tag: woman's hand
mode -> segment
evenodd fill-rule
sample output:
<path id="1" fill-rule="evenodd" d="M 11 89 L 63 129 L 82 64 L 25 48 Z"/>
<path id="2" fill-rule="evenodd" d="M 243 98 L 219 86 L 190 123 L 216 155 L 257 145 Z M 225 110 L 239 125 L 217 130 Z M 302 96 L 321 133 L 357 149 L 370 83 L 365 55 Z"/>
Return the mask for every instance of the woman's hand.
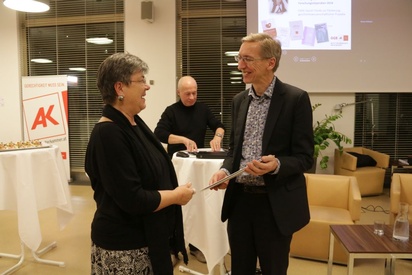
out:
<path id="1" fill-rule="evenodd" d="M 179 205 L 184 205 L 188 203 L 192 198 L 196 191 L 193 187 L 192 189 L 192 185 L 190 182 L 183 185 L 177 187 L 173 190 L 161 190 L 157 192 L 159 192 L 161 196 L 161 200 L 159 205 L 155 211 L 157 211 L 174 204 Z"/>
<path id="2" fill-rule="evenodd" d="M 174 192 L 176 192 L 177 199 L 176 204 L 181 205 L 186 205 L 192 198 L 196 191 L 193 187 L 192 189 L 192 184 L 189 182 L 184 185 L 179 186 L 174 189 Z"/>

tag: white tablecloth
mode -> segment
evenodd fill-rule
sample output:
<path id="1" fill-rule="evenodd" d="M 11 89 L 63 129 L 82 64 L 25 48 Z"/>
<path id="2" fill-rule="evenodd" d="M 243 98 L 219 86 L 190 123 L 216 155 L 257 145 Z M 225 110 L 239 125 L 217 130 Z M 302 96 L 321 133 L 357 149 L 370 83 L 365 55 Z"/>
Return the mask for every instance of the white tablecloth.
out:
<path id="1" fill-rule="evenodd" d="M 57 207 L 57 217 L 61 230 L 68 223 L 73 214 L 71 199 L 64 165 L 59 148 L 55 145 L 47 148 L 40 148 L 0 152 L 0 210 L 17 210 L 19 235 L 23 243 L 33 251 L 38 249 L 42 240 L 38 215 L 38 210 L 54 207 Z"/>
<path id="2" fill-rule="evenodd" d="M 223 190 L 216 191 L 212 190 L 199 191 L 203 188 L 207 186 L 211 177 L 222 165 L 223 159 L 198 159 L 194 156 L 187 158 L 182 158 L 174 155 L 172 159 L 180 186 L 190 181 L 197 191 L 191 201 L 186 205 L 182 207 L 184 223 L 184 228 L 186 244 L 192 244 L 202 251 L 207 261 L 207 266 L 210 273 L 229 251 L 228 236 L 227 238 L 226 223 L 221 223 L 221 211 L 224 194 Z"/>

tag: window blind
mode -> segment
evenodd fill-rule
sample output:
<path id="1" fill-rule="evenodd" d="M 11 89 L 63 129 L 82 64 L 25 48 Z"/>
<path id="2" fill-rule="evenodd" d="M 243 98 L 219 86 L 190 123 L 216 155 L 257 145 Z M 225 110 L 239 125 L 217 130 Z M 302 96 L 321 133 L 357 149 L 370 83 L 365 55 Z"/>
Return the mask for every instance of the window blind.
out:
<path id="1" fill-rule="evenodd" d="M 68 75 L 73 79 L 68 82 L 69 132 L 70 166 L 72 172 L 84 172 L 84 156 L 90 133 L 94 125 L 101 115 L 102 100 L 96 85 L 96 75 L 98 66 L 108 56 L 116 52 L 124 51 L 124 5 L 123 0 L 90 1 L 86 0 L 61 0 L 57 1 L 50 1 L 50 10 L 43 13 L 24 13 L 22 20 L 23 26 L 22 31 L 24 39 L 22 50 L 23 70 L 23 75 L 31 76 L 50 75 Z M 86 42 L 90 38 L 104 38 L 108 44 L 97 44 Z M 31 61 L 40 58 L 50 60 L 50 63 L 38 63 Z"/>
<path id="2" fill-rule="evenodd" d="M 90 132 L 99 117 L 102 104 L 95 82 L 95 78 L 98 66 L 106 57 L 115 52 L 124 51 L 124 38 L 123 33 L 124 17 L 123 13 L 124 5 L 123 0 L 90 1 L 84 0 L 60 0 L 51 2 L 51 8 L 47 13 L 31 14 L 22 13 L 22 59 L 23 75 L 33 76 L 42 75 L 69 75 L 78 77 L 77 83 L 69 83 L 68 89 L 69 97 L 69 133 L 71 164 L 72 171 L 83 171 L 84 154 Z M 231 122 L 231 101 L 234 95 L 243 90 L 245 86 L 242 81 L 235 64 L 228 65 L 235 62 L 231 53 L 239 50 L 241 38 L 246 35 L 246 1 L 202 0 L 177 0 L 177 67 L 178 77 L 191 74 L 198 82 L 198 100 L 208 104 L 216 116 L 220 118 L 227 128 L 223 146 L 227 147 Z M 412 102 L 412 93 L 365 94 L 356 94 L 356 102 L 373 100 L 373 104 L 356 104 L 354 146 L 362 146 L 389 154 L 392 159 L 405 158 L 412 153 L 412 111 L 410 107 Z M 88 43 L 85 38 L 104 37 L 114 40 L 111 44 L 99 45 Z M 49 58 L 53 63 L 42 64 L 31 62 L 35 58 Z M 205 143 L 207 144 L 214 133 L 208 132 Z M 85 71 L 71 71 L 70 68 L 85 68 Z M 372 108 L 374 121 L 372 126 Z"/>
<path id="3" fill-rule="evenodd" d="M 356 102 L 367 102 L 363 104 L 357 104 L 355 110 L 355 119 L 354 146 L 361 146 L 385 153 L 390 155 L 390 160 L 407 159 L 407 155 L 412 155 L 412 93 L 387 93 L 365 94 L 356 94 Z M 387 168 L 385 185 L 390 184 L 390 169 Z"/>
<path id="4" fill-rule="evenodd" d="M 245 87 L 233 56 L 233 51 L 237 52 L 241 43 L 241 38 L 246 35 L 246 1 L 230 1 L 218 0 L 210 1 L 188 0 L 177 0 L 177 7 L 177 67 L 178 77 L 189 75 L 193 76 L 198 84 L 198 101 L 206 103 L 225 126 L 226 132 L 223 142 L 223 147 L 227 148 L 229 137 L 231 121 L 231 101 L 234 95 L 243 90 Z M 212 132 L 208 130 L 204 143 L 208 145 L 213 136 Z"/>

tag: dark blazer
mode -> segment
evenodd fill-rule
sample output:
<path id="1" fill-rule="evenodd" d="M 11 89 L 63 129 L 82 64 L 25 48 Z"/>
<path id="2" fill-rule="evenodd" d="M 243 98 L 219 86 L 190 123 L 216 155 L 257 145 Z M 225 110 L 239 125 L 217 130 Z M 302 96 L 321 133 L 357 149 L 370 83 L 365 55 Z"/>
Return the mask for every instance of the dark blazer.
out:
<path id="1" fill-rule="evenodd" d="M 279 173 L 275 175 L 264 174 L 264 181 L 267 188 L 273 215 L 281 233 L 287 236 L 292 234 L 307 224 L 310 218 L 304 173 L 313 165 L 313 158 L 314 144 L 312 122 L 312 108 L 308 93 L 296 87 L 284 83 L 277 79 L 273 93 L 263 134 L 262 155 L 275 155 L 281 163 Z M 247 113 L 250 101 L 247 89 L 235 96 L 232 102 L 232 126 L 228 153 L 230 157 L 225 160 L 222 167 L 232 172 L 238 170 L 240 165 L 244 130 Z M 230 217 L 233 206 L 237 198 L 237 193 L 242 192 L 241 186 L 232 179 L 227 188 L 222 209 L 222 221 L 226 221 Z"/>

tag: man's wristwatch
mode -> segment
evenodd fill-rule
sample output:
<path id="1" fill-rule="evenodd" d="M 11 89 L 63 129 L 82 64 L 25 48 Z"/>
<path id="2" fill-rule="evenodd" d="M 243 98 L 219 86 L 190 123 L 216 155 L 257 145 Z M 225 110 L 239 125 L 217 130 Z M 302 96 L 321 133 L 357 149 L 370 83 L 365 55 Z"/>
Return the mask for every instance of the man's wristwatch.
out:
<path id="1" fill-rule="evenodd" d="M 223 138 L 223 134 L 219 133 L 216 133 L 215 136 L 217 136 L 221 138 Z"/>

